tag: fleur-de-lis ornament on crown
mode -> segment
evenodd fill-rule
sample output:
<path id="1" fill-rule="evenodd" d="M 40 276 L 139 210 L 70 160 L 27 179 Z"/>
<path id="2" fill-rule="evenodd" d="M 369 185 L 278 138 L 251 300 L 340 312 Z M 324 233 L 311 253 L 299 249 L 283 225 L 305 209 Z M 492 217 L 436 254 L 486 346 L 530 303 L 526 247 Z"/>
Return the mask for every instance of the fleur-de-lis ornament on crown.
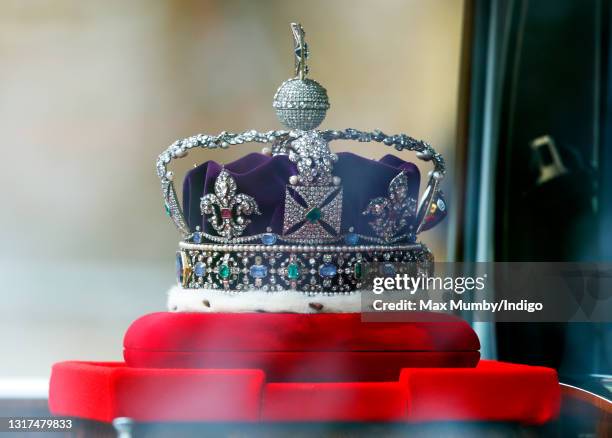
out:
<path id="1" fill-rule="evenodd" d="M 416 215 L 417 200 L 409 196 L 408 189 L 408 180 L 406 174 L 402 171 L 390 182 L 388 190 L 388 197 L 378 197 L 371 200 L 362 215 L 372 215 L 376 217 L 370 224 L 374 232 L 380 237 L 386 240 L 390 240 L 395 236 L 407 225 L 409 216 Z"/>
<path id="2" fill-rule="evenodd" d="M 208 221 L 219 235 L 228 238 L 236 237 L 241 235 L 251 221 L 245 217 L 252 214 L 261 214 L 259 210 L 256 202 L 252 197 L 245 194 L 237 194 L 237 186 L 235 181 L 231 175 L 223 168 L 214 185 L 214 193 L 207 194 L 201 198 L 200 208 L 203 215 L 209 215 Z"/>

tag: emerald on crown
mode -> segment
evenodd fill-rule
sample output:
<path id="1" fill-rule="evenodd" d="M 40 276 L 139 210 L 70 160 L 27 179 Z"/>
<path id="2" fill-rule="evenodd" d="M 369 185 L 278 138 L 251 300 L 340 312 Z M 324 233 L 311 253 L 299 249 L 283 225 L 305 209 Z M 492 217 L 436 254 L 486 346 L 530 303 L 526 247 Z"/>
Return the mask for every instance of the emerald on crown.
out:
<path id="1" fill-rule="evenodd" d="M 328 239 L 336 236 L 340 233 L 343 191 L 341 187 L 327 186 L 291 186 L 286 186 L 283 233 L 286 237 L 302 239 Z"/>

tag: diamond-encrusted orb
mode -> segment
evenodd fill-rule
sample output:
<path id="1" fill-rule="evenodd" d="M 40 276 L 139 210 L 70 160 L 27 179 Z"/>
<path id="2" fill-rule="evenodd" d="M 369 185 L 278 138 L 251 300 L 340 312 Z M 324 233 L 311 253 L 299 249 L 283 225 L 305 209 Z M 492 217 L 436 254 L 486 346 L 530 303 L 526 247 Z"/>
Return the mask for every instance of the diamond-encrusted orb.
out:
<path id="1" fill-rule="evenodd" d="M 273 103 L 277 116 L 282 124 L 288 128 L 298 130 L 312 130 L 319 126 L 325 117 L 327 110 L 330 106 L 326 89 L 317 82 L 310 79 L 304 79 L 294 78 L 286 81 L 279 87 L 274 97 Z"/>

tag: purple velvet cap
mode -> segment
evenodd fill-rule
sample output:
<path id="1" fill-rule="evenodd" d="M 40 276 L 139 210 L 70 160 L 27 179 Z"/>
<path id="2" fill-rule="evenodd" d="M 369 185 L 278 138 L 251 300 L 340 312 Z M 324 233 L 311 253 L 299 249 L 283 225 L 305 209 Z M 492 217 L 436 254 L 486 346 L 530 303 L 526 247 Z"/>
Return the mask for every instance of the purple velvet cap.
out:
<path id="1" fill-rule="evenodd" d="M 417 166 L 389 154 L 378 160 L 367 159 L 352 153 L 338 153 L 339 160 L 335 163 L 333 174 L 342 179 L 343 201 L 341 234 L 347 231 L 352 226 L 358 234 L 373 235 L 369 222 L 373 219 L 362 214 L 371 199 L 381 196 L 387 197 L 389 182 L 403 170 L 407 176 L 410 196 L 418 200 L 420 174 Z M 264 233 L 269 226 L 276 234 L 282 234 L 285 190 L 289 177 L 298 173 L 295 164 L 289 161 L 288 156 L 280 155 L 272 157 L 257 153 L 252 153 L 225 165 L 225 169 L 233 176 L 237 184 L 237 192 L 252 196 L 256 201 L 262 214 L 248 216 L 252 221 L 243 235 Z M 186 220 L 192 230 L 199 225 L 203 231 L 215 234 L 200 210 L 200 199 L 204 194 L 213 192 L 214 181 L 223 168 L 218 162 L 208 161 L 188 172 L 184 180 L 183 205 Z"/>

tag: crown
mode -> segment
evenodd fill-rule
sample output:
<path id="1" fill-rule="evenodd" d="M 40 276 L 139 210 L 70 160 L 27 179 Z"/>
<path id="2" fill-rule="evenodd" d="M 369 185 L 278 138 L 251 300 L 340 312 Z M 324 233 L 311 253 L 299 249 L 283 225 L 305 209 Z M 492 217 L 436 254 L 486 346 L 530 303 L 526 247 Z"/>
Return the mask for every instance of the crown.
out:
<path id="1" fill-rule="evenodd" d="M 418 234 L 436 225 L 446 215 L 446 203 L 439 186 L 445 170 L 443 157 L 428 144 L 404 134 L 388 135 L 378 130 L 366 132 L 353 129 L 317 130 L 330 106 L 327 91 L 317 82 L 307 77 L 309 52 L 301 25 L 292 23 L 296 76 L 284 82 L 274 95 L 273 106 L 280 121 L 287 129 L 264 132 L 222 133 L 215 136 L 200 134 L 176 141 L 159 156 L 157 164 L 166 211 L 182 235 L 176 258 L 178 285 L 170 294 L 169 305 L 172 310 L 220 311 L 229 310 L 316 311 L 348 311 L 357 307 L 355 299 L 364 283 L 364 264 L 372 262 L 407 263 L 430 265 L 434 257 L 425 245 L 417 241 Z M 184 180 L 182 206 L 178 201 L 169 164 L 195 148 L 208 149 L 227 148 L 251 142 L 268 144 L 261 153 L 253 153 L 224 166 L 210 160 L 189 171 Z M 398 152 L 414 151 L 417 158 L 433 164 L 424 193 L 418 203 L 420 176 L 417 166 L 390 154 L 376 161 L 350 153 L 333 153 L 329 144 L 337 140 L 380 143 Z"/>

